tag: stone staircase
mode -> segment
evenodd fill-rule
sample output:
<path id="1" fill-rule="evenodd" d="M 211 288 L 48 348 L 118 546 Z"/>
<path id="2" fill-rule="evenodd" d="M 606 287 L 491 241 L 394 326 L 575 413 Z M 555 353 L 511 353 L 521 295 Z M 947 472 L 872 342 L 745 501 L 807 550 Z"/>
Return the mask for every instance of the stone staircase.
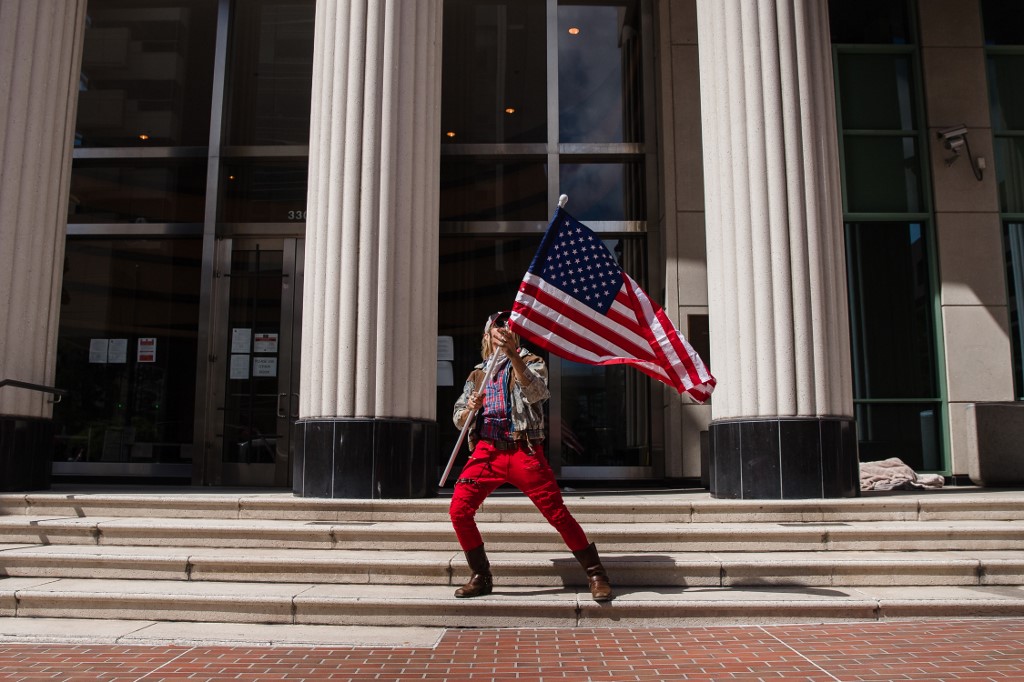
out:
<path id="1" fill-rule="evenodd" d="M 396 501 L 295 499 L 289 493 L 181 492 L 118 493 L 88 491 L 0 495 L 0 617 L 132 619 L 136 620 L 324 625 L 390 625 L 443 627 L 654 626 L 708 623 L 810 622 L 921 617 L 1024 616 L 1024 492 L 961 488 L 934 492 L 875 494 L 852 500 L 745 501 L 712 500 L 704 491 L 567 492 L 567 504 L 600 549 L 618 596 L 604 605 L 590 601 L 582 570 L 530 502 L 517 493 L 492 496 L 477 515 L 495 574 L 496 592 L 486 598 L 455 600 L 451 592 L 469 576 L 447 517 L 447 499 Z"/>

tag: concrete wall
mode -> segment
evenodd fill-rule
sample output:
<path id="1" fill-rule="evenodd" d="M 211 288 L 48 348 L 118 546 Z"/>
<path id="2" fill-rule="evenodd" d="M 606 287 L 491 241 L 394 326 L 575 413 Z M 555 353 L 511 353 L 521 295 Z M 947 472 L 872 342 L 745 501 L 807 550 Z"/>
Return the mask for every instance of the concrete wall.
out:
<path id="1" fill-rule="evenodd" d="M 658 107 L 663 192 L 661 233 L 663 237 L 661 246 L 665 264 L 665 309 L 686 336 L 691 334 L 687 324 L 688 315 L 708 315 L 707 257 L 705 236 L 703 172 L 696 4 L 694 0 L 657 0 L 656 5 L 656 25 L 658 29 L 659 94 Z M 665 475 L 669 478 L 696 478 L 700 476 L 700 432 L 707 430 L 711 419 L 710 405 L 698 405 L 663 388 L 665 417 Z M 705 361 L 714 374 L 714 358 L 703 357 Z"/>
<path id="2" fill-rule="evenodd" d="M 979 3 L 956 0 L 918 0 L 927 120 L 929 125 L 931 164 L 940 278 L 942 336 L 949 405 L 949 427 L 953 474 L 969 473 L 967 407 L 974 402 L 1013 400 L 1011 347 L 1003 251 Z M 935 131 L 964 123 L 972 154 L 987 161 L 982 181 L 977 181 L 965 156 L 947 166 L 948 155 Z"/>

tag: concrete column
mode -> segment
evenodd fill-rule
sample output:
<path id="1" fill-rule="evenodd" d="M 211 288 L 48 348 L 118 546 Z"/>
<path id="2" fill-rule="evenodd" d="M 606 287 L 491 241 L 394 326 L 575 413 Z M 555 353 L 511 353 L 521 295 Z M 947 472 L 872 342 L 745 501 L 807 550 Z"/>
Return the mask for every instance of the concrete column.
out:
<path id="1" fill-rule="evenodd" d="M 85 18 L 85 0 L 0 0 L 0 321 L 0 378 L 53 387 L 72 149 Z M 48 487 L 53 433 L 51 395 L 9 385 L 0 388 L 0 490 L 21 490 Z"/>
<path id="2" fill-rule="evenodd" d="M 442 0 L 318 0 L 316 13 L 304 302 L 301 391 L 298 448 L 293 479 L 296 494 L 319 497 L 386 498 L 422 497 L 433 493 L 436 472 L 435 433 L 441 34 Z"/>
<path id="3" fill-rule="evenodd" d="M 834 94 L 826 0 L 698 0 L 699 39 L 712 368 L 719 381 L 713 399 L 710 435 L 712 494 L 718 497 L 758 499 L 844 497 L 859 495 L 857 445 L 853 413 L 846 282 Z"/>

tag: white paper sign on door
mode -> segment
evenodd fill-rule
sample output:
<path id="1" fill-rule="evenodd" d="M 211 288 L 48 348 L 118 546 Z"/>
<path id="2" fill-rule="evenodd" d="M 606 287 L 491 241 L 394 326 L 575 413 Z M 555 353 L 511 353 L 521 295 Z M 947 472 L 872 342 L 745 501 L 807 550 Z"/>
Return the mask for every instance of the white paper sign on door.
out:
<path id="1" fill-rule="evenodd" d="M 249 379 L 249 360 L 250 356 L 247 354 L 232 354 L 230 364 L 230 379 Z"/>
<path id="2" fill-rule="evenodd" d="M 107 362 L 109 339 L 90 339 L 89 356 L 89 363 L 101 363 L 105 364 Z"/>
<path id="3" fill-rule="evenodd" d="M 109 339 L 108 356 L 107 360 L 109 363 L 122 364 L 127 362 L 128 339 Z"/>
<path id="4" fill-rule="evenodd" d="M 277 377 L 277 357 L 253 357 L 253 377 Z"/>
<path id="5" fill-rule="evenodd" d="M 253 341 L 254 345 L 253 349 L 255 353 L 278 353 L 278 333 L 255 333 Z"/>
<path id="6" fill-rule="evenodd" d="M 137 363 L 155 363 L 156 347 L 157 339 L 154 337 L 139 337 L 137 347 Z"/>
<path id="7" fill-rule="evenodd" d="M 251 335 L 252 330 L 249 328 L 232 328 L 231 353 L 249 353 L 250 349 Z"/>

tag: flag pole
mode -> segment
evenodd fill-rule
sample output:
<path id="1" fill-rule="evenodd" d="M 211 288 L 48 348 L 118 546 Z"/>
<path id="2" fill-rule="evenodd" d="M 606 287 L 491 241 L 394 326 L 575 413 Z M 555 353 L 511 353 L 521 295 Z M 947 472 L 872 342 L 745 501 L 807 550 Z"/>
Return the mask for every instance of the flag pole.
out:
<path id="1" fill-rule="evenodd" d="M 467 417 L 461 430 L 459 438 L 452 452 L 446 467 L 437 487 L 443 487 L 450 473 L 459 450 L 466 437 L 469 428 L 476 415 L 477 410 L 473 410 Z M 491 357 L 488 361 L 480 390 L 484 389 L 492 374 L 498 354 L 501 350 L 501 346 L 497 346 L 492 353 Z"/>

